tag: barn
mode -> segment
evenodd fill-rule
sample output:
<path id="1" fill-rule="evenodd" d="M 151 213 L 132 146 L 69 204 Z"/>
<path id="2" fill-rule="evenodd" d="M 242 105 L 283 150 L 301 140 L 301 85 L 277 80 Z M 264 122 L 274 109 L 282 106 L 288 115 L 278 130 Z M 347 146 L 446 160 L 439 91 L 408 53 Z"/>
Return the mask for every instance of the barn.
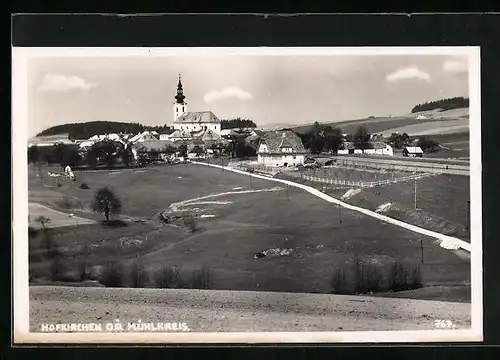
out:
<path id="1" fill-rule="evenodd" d="M 403 150 L 403 156 L 410 157 L 422 157 L 423 153 L 423 150 L 419 147 L 405 147 Z"/>

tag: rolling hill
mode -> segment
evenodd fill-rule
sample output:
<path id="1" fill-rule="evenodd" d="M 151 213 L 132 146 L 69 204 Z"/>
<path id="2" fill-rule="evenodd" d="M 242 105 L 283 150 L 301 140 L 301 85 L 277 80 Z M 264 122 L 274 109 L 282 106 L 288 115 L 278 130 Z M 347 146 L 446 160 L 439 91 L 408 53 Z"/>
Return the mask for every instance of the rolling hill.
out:
<path id="1" fill-rule="evenodd" d="M 381 133 L 385 136 L 389 135 L 393 132 L 406 132 L 410 135 L 434 135 L 456 133 L 464 133 L 468 132 L 469 108 L 462 108 L 443 111 L 439 109 L 393 117 L 380 117 L 359 119 L 328 123 L 322 123 L 322 125 L 330 125 L 341 129 L 346 133 L 354 133 L 359 125 L 364 125 L 370 133 Z M 292 129 L 301 134 L 311 131 L 313 124 L 298 126 Z"/>

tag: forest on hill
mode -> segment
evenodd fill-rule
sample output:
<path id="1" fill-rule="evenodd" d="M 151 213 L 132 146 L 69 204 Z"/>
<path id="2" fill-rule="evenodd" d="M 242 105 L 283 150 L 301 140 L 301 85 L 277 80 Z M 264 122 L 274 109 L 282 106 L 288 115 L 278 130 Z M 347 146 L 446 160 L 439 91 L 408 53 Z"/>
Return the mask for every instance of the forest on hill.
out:
<path id="1" fill-rule="evenodd" d="M 173 130 L 169 127 L 165 125 L 161 126 L 147 126 L 137 123 L 116 122 L 108 121 L 91 121 L 93 122 L 79 123 L 71 123 L 50 127 L 37 134 L 37 136 L 43 136 L 63 134 L 69 134 L 69 139 L 87 139 L 95 135 L 111 133 L 130 133 L 134 134 L 148 130 L 152 131 L 156 131 L 159 133 L 171 133 Z"/>
<path id="2" fill-rule="evenodd" d="M 136 134 L 147 130 L 150 131 L 155 131 L 161 134 L 169 134 L 173 132 L 173 128 L 167 125 L 157 126 L 148 126 L 137 123 L 118 122 L 108 121 L 91 121 L 93 122 L 77 123 L 70 123 L 51 127 L 44 130 L 37 134 L 36 136 L 44 136 L 64 134 L 69 134 L 69 139 L 87 139 L 95 135 L 99 135 L 113 133 L 127 133 Z M 252 120 L 246 119 L 237 118 L 233 119 L 221 120 L 221 129 L 257 127 L 256 125 Z"/>
<path id="3" fill-rule="evenodd" d="M 411 111 L 413 113 L 424 111 L 429 111 L 437 109 L 442 109 L 443 111 L 448 110 L 460 108 L 464 108 L 469 107 L 469 99 L 464 97 L 454 97 L 452 98 L 442 99 L 434 101 L 422 103 L 422 104 L 415 105 Z"/>

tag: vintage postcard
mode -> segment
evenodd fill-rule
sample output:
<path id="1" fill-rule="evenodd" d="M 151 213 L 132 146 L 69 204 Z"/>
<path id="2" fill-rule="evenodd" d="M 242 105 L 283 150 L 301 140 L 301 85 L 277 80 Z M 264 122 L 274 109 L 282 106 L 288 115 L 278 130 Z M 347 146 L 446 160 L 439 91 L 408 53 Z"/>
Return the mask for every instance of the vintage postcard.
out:
<path id="1" fill-rule="evenodd" d="M 482 260 L 480 55 L 479 47 L 226 48 L 13 48 L 13 223 L 14 343 L 258 343 L 457 342 L 482 340 Z"/>

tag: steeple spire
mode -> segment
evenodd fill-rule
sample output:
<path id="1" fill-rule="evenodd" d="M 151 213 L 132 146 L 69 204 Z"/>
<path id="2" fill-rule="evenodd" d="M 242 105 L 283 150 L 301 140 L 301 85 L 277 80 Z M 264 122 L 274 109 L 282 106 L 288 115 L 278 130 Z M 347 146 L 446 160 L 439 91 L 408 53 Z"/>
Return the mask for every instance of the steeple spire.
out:
<path id="1" fill-rule="evenodd" d="M 179 80 L 177 88 L 177 95 L 175 96 L 176 102 L 180 104 L 184 104 L 184 101 L 185 97 L 183 93 L 183 88 L 181 80 L 181 76 L 179 73 Z"/>

